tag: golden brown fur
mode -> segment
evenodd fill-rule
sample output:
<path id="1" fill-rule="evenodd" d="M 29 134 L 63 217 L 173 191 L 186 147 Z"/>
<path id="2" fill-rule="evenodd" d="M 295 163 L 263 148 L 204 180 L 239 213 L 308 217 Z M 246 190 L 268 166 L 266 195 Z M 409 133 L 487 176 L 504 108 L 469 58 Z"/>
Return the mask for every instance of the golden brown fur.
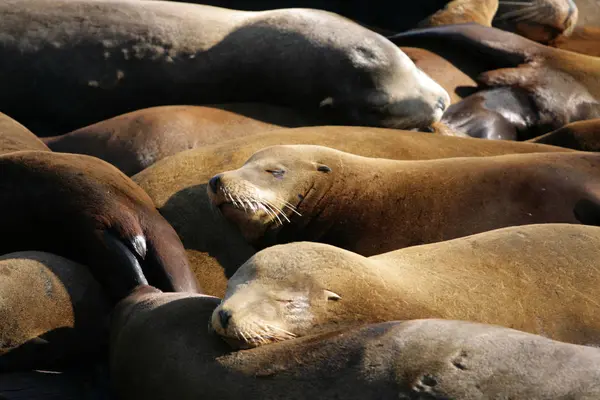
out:
<path id="1" fill-rule="evenodd" d="M 236 229 L 228 224 L 211 208 L 206 191 L 206 186 L 210 178 L 218 172 L 239 167 L 249 157 L 261 148 L 279 144 L 295 144 L 308 143 L 325 145 L 365 156 L 404 159 L 430 159 L 463 156 L 483 156 L 516 153 L 570 151 L 550 146 L 505 142 L 495 142 L 473 139 L 449 138 L 422 133 L 359 127 L 317 127 L 285 130 L 256 135 L 188 151 L 161 161 L 132 178 L 148 193 L 164 217 L 173 225 L 185 246 L 193 269 L 205 293 L 220 296 L 225 292 L 226 280 L 249 257 L 254 253 L 254 249 L 246 243 Z"/>
<path id="2" fill-rule="evenodd" d="M 169 400 L 189 400 L 208 399 L 239 400 L 252 398 L 270 400 L 338 399 L 359 400 L 396 400 L 400 398 L 455 399 L 507 398 L 539 400 L 551 398 L 594 398 L 600 395 L 597 383 L 600 378 L 600 355 L 597 349 L 552 341 L 542 337 L 495 326 L 444 320 L 426 320 L 385 323 L 313 337 L 287 341 L 244 351 L 232 353 L 217 336 L 206 331 L 206 322 L 218 302 L 216 298 L 194 295 L 153 293 L 149 288 L 139 290 L 117 307 L 112 326 L 111 382 L 122 399 Z"/>
<path id="3" fill-rule="evenodd" d="M 253 134 L 282 128 L 313 125 L 314 121 L 298 112 L 287 108 L 265 104 L 232 104 L 213 106 L 166 106 L 144 109 L 125 114 L 78 129 L 68 134 L 43 139 L 53 151 L 86 154 L 100 158 L 114 165 L 127 175 L 131 176 L 165 157 L 190 149 Z"/>
<path id="4" fill-rule="evenodd" d="M 556 224 L 541 224 L 501 229 L 444 242 L 407 248 L 367 258 L 332 246 L 305 242 L 277 246 L 258 252 L 231 277 L 223 302 L 214 312 L 211 321 L 213 327 L 219 334 L 251 346 L 338 329 L 343 326 L 386 321 L 425 318 L 455 319 L 495 324 L 546 336 L 555 340 L 587 345 L 600 345 L 600 319 L 596 294 L 600 279 L 596 261 L 600 255 L 600 228 L 582 225 Z"/>
<path id="5" fill-rule="evenodd" d="M 473 22 L 486 26 L 490 26 L 498 8 L 498 0 L 455 0 L 450 2 L 442 9 L 427 18 L 418 24 L 419 27 L 429 27 Z"/>
<path id="6" fill-rule="evenodd" d="M 281 243 L 306 240 L 330 244 L 368 256 L 409 246 L 446 240 L 508 226 L 553 222 L 578 223 L 573 211 L 577 202 L 583 198 L 600 201 L 600 153 L 560 153 L 526 154 L 417 161 L 404 161 L 363 157 L 321 146 L 290 145 L 269 147 L 256 153 L 239 169 L 223 172 L 213 178 L 207 188 L 211 201 L 227 219 L 238 227 L 248 242 L 259 248 Z"/>
<path id="7" fill-rule="evenodd" d="M 18 251 L 34 250 L 50 252 L 73 260 L 89 267 L 95 277 L 114 300 L 118 300 L 139 283 L 152 282 L 168 291 L 197 291 L 196 281 L 189 268 L 184 249 L 176 233 L 164 218 L 156 210 L 151 200 L 143 190 L 114 167 L 101 160 L 90 156 L 34 151 L 23 151 L 0 156 L 0 213 L 4 235 L 0 243 L 0 254 Z"/>
<path id="8" fill-rule="evenodd" d="M 47 146 L 30 131 L 25 127 L 5 114 L 0 113 L 0 154 L 4 154 L 24 150 L 50 151 Z"/>
<path id="9" fill-rule="evenodd" d="M 548 45 L 553 47 L 596 57 L 600 57 L 600 27 L 588 26 L 581 27 L 576 27 L 571 35 L 567 36 L 559 36 Z"/>
<path id="10" fill-rule="evenodd" d="M 478 86 L 477 82 L 466 73 L 451 62 L 439 55 L 429 50 L 412 47 L 401 47 L 401 50 L 421 69 L 437 82 L 449 93 L 452 104 L 457 103 L 472 92 L 476 91 Z"/>
<path id="11" fill-rule="evenodd" d="M 0 373 L 12 370 L 47 369 L 65 366 L 66 362 L 81 361 L 92 354 L 98 355 L 101 351 L 106 350 L 109 306 L 98 283 L 94 280 L 86 267 L 52 254 L 37 252 L 22 252 L 0 256 L 0 338 Z"/>
<path id="12" fill-rule="evenodd" d="M 576 150 L 600 152 L 600 119 L 592 119 L 594 120 L 580 121 L 569 124 L 559 129 L 536 138 L 529 140 L 529 142 L 547 144 Z"/>

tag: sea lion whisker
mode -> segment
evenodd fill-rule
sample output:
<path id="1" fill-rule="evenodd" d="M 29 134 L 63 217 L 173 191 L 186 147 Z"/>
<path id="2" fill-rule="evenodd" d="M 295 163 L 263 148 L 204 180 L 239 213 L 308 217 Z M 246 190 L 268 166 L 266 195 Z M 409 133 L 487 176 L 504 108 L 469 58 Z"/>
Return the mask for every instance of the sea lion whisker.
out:
<path id="1" fill-rule="evenodd" d="M 296 337 L 296 335 L 295 334 L 284 329 L 270 324 L 264 323 L 264 326 L 276 331 L 279 331 L 291 337 Z"/>
<path id="2" fill-rule="evenodd" d="M 272 212 L 274 216 L 277 220 L 282 227 L 283 223 L 279 217 L 277 212 L 271 207 L 271 205 L 265 202 L 263 203 L 265 206 L 265 207 L 269 208 Z"/>
<path id="3" fill-rule="evenodd" d="M 280 214 L 288 223 L 291 222 L 285 213 L 283 213 L 283 210 L 271 202 L 267 200 L 264 200 L 264 202 L 270 206 L 270 207 L 276 211 L 277 211 L 277 214 Z"/>

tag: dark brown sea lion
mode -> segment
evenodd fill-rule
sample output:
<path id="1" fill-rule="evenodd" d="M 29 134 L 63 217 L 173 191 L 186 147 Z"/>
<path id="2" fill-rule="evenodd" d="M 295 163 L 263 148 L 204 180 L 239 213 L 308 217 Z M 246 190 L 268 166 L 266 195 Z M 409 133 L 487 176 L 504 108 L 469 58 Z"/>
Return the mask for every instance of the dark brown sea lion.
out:
<path id="1" fill-rule="evenodd" d="M 549 337 L 555 340 L 588 345 L 600 345 L 600 305 L 594 298 L 600 279 L 596 261 L 600 256 L 600 228 L 595 226 L 560 224 L 540 224 L 506 228 L 443 242 L 407 248 L 367 258 L 332 246 L 317 243 L 303 242 L 271 247 L 256 254 L 231 277 L 223 302 L 213 313 L 211 323 L 216 332 L 245 346 L 255 346 L 296 337 L 326 332 L 358 324 L 425 318 L 456 319 L 496 324 Z"/>
<path id="2" fill-rule="evenodd" d="M 317 127 L 292 129 L 256 135 L 184 152 L 163 160 L 132 177 L 150 196 L 162 214 L 174 227 L 185 246 L 193 269 L 205 293 L 222 296 L 225 291 L 227 277 L 231 276 L 239 266 L 255 253 L 255 249 L 246 243 L 235 227 L 231 226 L 211 207 L 206 190 L 208 182 L 212 176 L 222 171 L 239 167 L 255 152 L 265 147 L 281 144 L 303 144 L 308 143 L 325 145 L 365 156 L 404 159 L 430 159 L 463 156 L 485 156 L 520 153 L 570 151 L 556 147 L 524 143 L 489 141 L 444 137 L 415 132 L 370 128 L 348 127 Z"/>
<path id="3" fill-rule="evenodd" d="M 112 298 L 117 300 L 138 284 L 149 282 L 161 287 L 168 291 L 198 291 L 195 278 L 190 270 L 184 249 L 176 233 L 166 220 L 158 213 L 148 195 L 133 182 L 114 167 L 94 157 L 37 151 L 23 151 L 0 156 L 0 206 L 3 228 L 6 233 L 0 243 L 0 254 L 31 250 L 45 251 L 65 257 L 89 267 L 97 280 L 102 284 Z"/>
<path id="4" fill-rule="evenodd" d="M 383 323 L 360 328 L 282 342 L 249 350 L 231 353 L 226 344 L 206 329 L 206 322 L 219 300 L 213 297 L 183 294 L 163 294 L 148 288 L 141 288 L 120 304 L 115 311 L 112 325 L 111 356 L 111 380 L 120 399 L 166 400 L 173 399 L 189 400 L 203 398 L 230 400 L 253 399 L 342 399 L 359 400 L 513 398 L 539 400 L 551 398 L 595 398 L 600 396 L 600 351 L 595 348 L 557 342 L 546 338 L 501 327 L 447 320 L 423 320 Z"/>
<path id="5" fill-rule="evenodd" d="M 69 363 L 88 361 L 88 357 L 99 357 L 101 352 L 107 350 L 109 305 L 100 287 L 86 267 L 52 254 L 37 252 L 22 252 L 0 256 L 0 341 L 0 372 L 21 370 L 62 368 Z"/>
<path id="6" fill-rule="evenodd" d="M 324 11 L 300 9 L 246 12 L 200 5 L 161 1 L 131 0 L 5 0 L 0 3 L 0 84 L 4 89 L 0 97 L 0 108 L 38 133 L 33 124 L 40 124 L 47 131 L 62 133 L 124 113 L 151 106 L 175 104 L 211 104 L 241 102 L 264 102 L 295 107 L 325 115 L 337 122 L 411 129 L 427 126 L 439 119 L 449 102 L 447 93 L 408 59 L 397 47 L 380 35 L 346 19 Z"/>
<path id="7" fill-rule="evenodd" d="M 509 226 L 555 222 L 578 223 L 573 211 L 576 202 L 583 198 L 600 200 L 600 153 L 559 153 L 527 154 L 418 161 L 404 161 L 364 157 L 321 146 L 302 145 L 270 146 L 254 154 L 241 168 L 216 174 L 209 182 L 207 189 L 212 202 L 230 222 L 236 225 L 246 240 L 257 248 L 295 241 L 314 241 L 333 245 L 367 256 L 416 245 L 436 242 Z"/>
<path id="8" fill-rule="evenodd" d="M 536 138 L 529 140 L 529 142 L 547 144 L 576 150 L 600 152 L 600 119 L 594 119 L 592 120 L 575 122 L 567 125 L 564 127 Z"/>
<path id="9" fill-rule="evenodd" d="M 43 139 L 53 151 L 91 155 L 107 161 L 128 175 L 132 175 L 144 169 L 163 158 L 182 151 L 239 137 L 287 127 L 313 126 L 317 121 L 288 108 L 263 104 L 231 104 L 212 106 L 166 106 L 143 109 L 122 115 L 79 129 L 67 134 Z"/>
<path id="10" fill-rule="evenodd" d="M 513 125 L 523 140 L 537 136 L 559 128 L 571 122 L 600 117 L 600 58 L 583 55 L 542 45 L 511 33 L 474 24 L 462 24 L 413 31 L 394 36 L 392 40 L 402 46 L 413 46 L 436 51 L 443 48 L 453 48 L 445 54 L 457 53 L 457 49 L 462 49 L 462 55 L 487 59 L 488 64 L 496 64 L 478 77 L 477 81 L 487 87 L 503 89 L 496 92 L 490 92 L 485 96 L 489 105 L 492 99 L 498 94 L 498 102 L 502 104 L 502 97 L 514 96 L 510 109 L 495 109 L 507 122 Z M 455 119 L 449 117 L 453 114 L 450 109 L 444 116 L 443 122 L 456 130 L 460 130 L 454 123 Z M 457 126 L 464 118 L 459 114 Z"/>
<path id="11" fill-rule="evenodd" d="M 50 151 L 50 149 L 34 134 L 25 127 L 10 117 L 0 112 L 0 155 L 17 151 L 27 150 Z"/>
<path id="12" fill-rule="evenodd" d="M 588 26 L 576 27 L 571 35 L 567 36 L 560 36 L 548 44 L 551 46 L 561 49 L 588 55 L 596 57 L 600 57 L 600 27 Z M 598 7 L 600 10 L 600 5 Z"/>
<path id="13" fill-rule="evenodd" d="M 570 35 L 577 23 L 579 14 L 578 8 L 573 0 L 499 0 L 499 7 L 493 22 L 494 26 L 501 29 L 516 33 L 529 39 L 542 43 L 548 43 L 560 35 L 565 36 Z"/>

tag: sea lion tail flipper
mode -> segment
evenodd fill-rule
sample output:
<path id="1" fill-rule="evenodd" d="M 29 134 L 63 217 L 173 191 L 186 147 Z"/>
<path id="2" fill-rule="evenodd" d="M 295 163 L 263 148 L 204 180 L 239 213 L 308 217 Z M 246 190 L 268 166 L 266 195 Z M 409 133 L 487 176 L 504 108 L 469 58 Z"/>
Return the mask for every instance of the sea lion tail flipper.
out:
<path id="1" fill-rule="evenodd" d="M 416 29 L 387 37 L 390 41 L 399 46 L 413 46 L 420 47 L 434 41 L 438 45 L 443 44 L 468 50 L 474 54 L 482 54 L 495 59 L 499 65 L 510 66 L 516 66 L 524 63 L 537 52 L 541 52 L 543 47 L 537 43 L 515 34 L 494 28 L 487 27 L 474 23 L 465 23 L 420 29 Z"/>
<path id="2" fill-rule="evenodd" d="M 574 208 L 574 214 L 577 220 L 579 220 L 582 224 L 589 225 L 600 226 L 600 199 L 591 200 L 589 199 L 580 199 L 576 204 Z"/>

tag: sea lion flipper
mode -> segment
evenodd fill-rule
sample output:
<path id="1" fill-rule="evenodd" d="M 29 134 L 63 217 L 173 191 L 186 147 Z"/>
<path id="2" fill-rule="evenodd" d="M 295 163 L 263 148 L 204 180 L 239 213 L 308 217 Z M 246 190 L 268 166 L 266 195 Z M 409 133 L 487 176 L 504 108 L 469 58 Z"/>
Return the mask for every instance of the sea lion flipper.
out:
<path id="1" fill-rule="evenodd" d="M 482 54 L 488 57 L 492 57 L 499 65 L 516 66 L 530 60 L 536 54 L 542 51 L 543 47 L 537 43 L 515 34 L 497 29 L 483 26 L 475 23 L 458 24 L 413 30 L 387 37 L 398 46 L 413 46 L 420 47 L 430 42 L 436 42 L 437 44 L 446 43 L 450 46 L 459 47 L 475 54 Z"/>
<path id="2" fill-rule="evenodd" d="M 484 72 L 477 77 L 477 82 L 489 87 L 500 86 L 516 86 L 525 89 L 531 86 L 536 76 L 536 71 L 529 65 L 523 65 L 516 68 L 505 68 Z"/>

